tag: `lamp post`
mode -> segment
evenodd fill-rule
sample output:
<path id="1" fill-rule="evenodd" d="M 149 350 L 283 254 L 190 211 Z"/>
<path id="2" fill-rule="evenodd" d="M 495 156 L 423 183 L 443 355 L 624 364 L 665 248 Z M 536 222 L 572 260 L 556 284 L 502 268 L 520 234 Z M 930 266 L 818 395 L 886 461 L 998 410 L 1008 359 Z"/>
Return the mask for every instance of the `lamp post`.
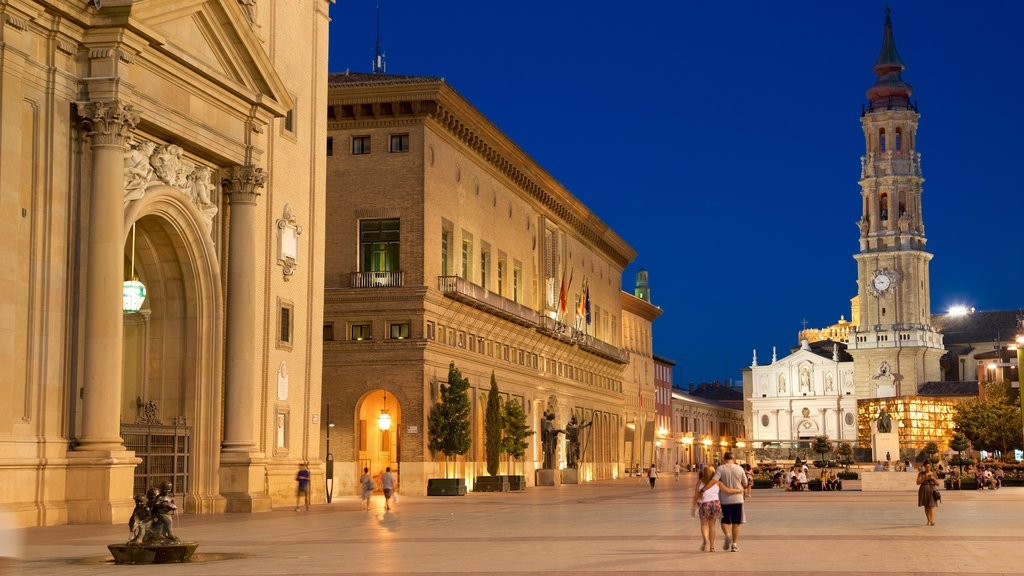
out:
<path id="1" fill-rule="evenodd" d="M 1017 349 L 1017 373 L 1019 401 L 1021 406 L 1022 422 L 1022 426 L 1024 426 L 1024 375 L 1024 347 L 1024 317 L 1019 322 L 1019 331 L 1016 337 Z"/>
<path id="2" fill-rule="evenodd" d="M 692 448 L 694 440 L 693 436 L 688 436 L 681 439 L 681 441 L 684 445 L 686 449 L 686 455 L 688 470 L 692 470 L 693 461 L 692 454 Z"/>
<path id="3" fill-rule="evenodd" d="M 711 438 L 705 438 L 702 442 L 704 447 L 705 455 L 704 461 L 705 465 L 710 464 L 710 447 L 712 443 Z"/>
<path id="4" fill-rule="evenodd" d="M 332 500 L 333 485 L 334 481 L 333 460 L 333 456 L 330 449 L 330 432 L 334 425 L 330 413 L 330 402 L 327 405 L 327 419 L 326 442 L 326 450 L 327 454 L 325 466 L 325 482 L 326 500 L 329 505 Z"/>

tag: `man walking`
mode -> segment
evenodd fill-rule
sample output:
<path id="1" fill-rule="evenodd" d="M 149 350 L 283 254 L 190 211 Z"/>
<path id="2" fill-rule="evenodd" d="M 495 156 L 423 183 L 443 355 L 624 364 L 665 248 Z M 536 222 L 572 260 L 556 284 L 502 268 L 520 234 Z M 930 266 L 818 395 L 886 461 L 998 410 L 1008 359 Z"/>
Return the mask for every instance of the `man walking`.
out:
<path id="1" fill-rule="evenodd" d="M 311 475 L 307 463 L 301 462 L 296 477 L 297 486 L 295 511 L 298 512 L 300 509 L 300 500 L 304 495 L 305 501 L 305 508 L 308 512 L 310 508 L 310 479 Z"/>
<path id="2" fill-rule="evenodd" d="M 739 552 L 737 544 L 743 519 L 743 490 L 738 493 L 732 495 L 722 490 L 720 497 L 722 512 L 721 526 L 725 539 L 724 551 Z M 732 452 L 726 452 L 723 457 L 724 463 L 717 468 L 714 478 L 727 487 L 735 489 L 746 488 L 748 484 L 747 477 L 743 468 L 736 464 Z"/>

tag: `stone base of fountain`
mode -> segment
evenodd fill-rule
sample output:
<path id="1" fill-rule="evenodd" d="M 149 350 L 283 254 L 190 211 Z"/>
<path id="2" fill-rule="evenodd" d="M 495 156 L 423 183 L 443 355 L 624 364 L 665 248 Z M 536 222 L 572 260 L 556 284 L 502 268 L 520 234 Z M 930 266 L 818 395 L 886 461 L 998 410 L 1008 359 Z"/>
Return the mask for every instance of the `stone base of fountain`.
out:
<path id="1" fill-rule="evenodd" d="M 198 546 L 196 542 L 179 542 L 167 544 L 135 545 L 129 544 L 112 544 L 107 546 L 113 556 L 116 564 L 156 564 L 189 562 Z"/>

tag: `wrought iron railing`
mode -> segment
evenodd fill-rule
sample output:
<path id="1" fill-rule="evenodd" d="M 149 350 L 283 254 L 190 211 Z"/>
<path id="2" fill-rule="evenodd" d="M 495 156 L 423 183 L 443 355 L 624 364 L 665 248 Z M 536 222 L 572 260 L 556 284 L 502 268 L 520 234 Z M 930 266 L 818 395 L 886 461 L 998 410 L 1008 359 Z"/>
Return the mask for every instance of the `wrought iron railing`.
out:
<path id="1" fill-rule="evenodd" d="M 532 326 L 537 326 L 540 316 L 535 310 L 499 295 L 457 276 L 440 276 L 438 280 L 438 289 L 447 296 L 454 297 L 464 300 L 470 300 L 473 304 L 505 318 Z"/>
<path id="2" fill-rule="evenodd" d="M 349 288 L 375 288 L 398 287 L 403 286 L 403 271 L 359 271 L 361 272 L 351 272 Z"/>

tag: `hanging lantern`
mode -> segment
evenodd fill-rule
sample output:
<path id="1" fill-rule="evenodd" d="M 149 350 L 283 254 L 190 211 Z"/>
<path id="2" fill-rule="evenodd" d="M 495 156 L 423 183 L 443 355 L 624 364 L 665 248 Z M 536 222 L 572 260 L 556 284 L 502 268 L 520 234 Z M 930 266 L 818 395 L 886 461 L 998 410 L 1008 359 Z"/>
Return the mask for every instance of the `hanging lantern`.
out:
<path id="1" fill-rule="evenodd" d="M 385 431 L 389 430 L 391 426 L 392 420 L 390 416 L 386 407 L 386 392 L 384 395 L 384 406 L 381 410 L 381 413 L 378 418 L 378 427 L 381 431 Z"/>
<path id="2" fill-rule="evenodd" d="M 135 255 L 135 241 L 136 237 L 135 228 L 135 224 L 132 224 L 131 262 L 130 278 L 123 283 L 123 302 L 122 306 L 125 313 L 134 313 L 139 311 L 146 298 L 146 289 L 143 283 L 139 281 L 135 275 L 134 263 Z"/>
<path id="3" fill-rule="evenodd" d="M 123 311 L 127 313 L 134 313 L 139 311 L 146 298 L 146 289 L 143 283 L 137 280 L 128 280 L 123 283 Z"/>

